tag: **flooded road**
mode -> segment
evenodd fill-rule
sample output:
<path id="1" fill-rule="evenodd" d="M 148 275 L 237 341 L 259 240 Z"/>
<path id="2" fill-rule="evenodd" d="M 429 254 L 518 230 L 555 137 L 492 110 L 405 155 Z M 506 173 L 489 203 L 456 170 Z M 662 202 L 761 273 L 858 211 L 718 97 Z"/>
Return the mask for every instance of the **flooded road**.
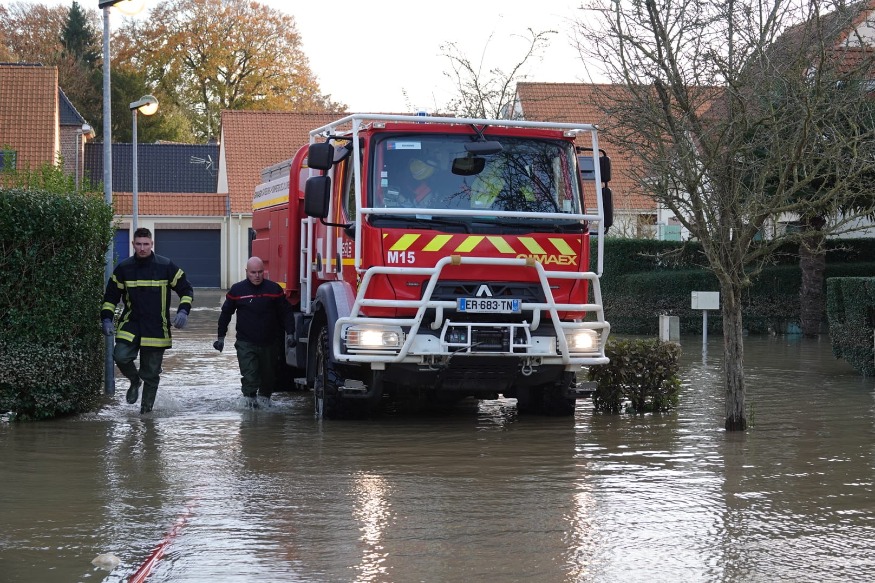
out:
<path id="1" fill-rule="evenodd" d="M 212 348 L 221 295 L 197 289 L 195 311 L 168 351 L 154 412 L 140 417 L 139 406 L 123 403 L 127 381 L 117 379 L 117 393 L 99 412 L 66 420 L 0 426 L 0 582 L 127 582 L 157 548 L 162 551 L 148 582 L 406 582 L 859 581 L 875 579 L 875 379 L 863 379 L 831 355 L 829 342 L 783 337 L 749 337 L 744 345 L 752 428 L 744 434 L 724 433 L 719 337 L 713 337 L 703 357 L 700 338 L 683 338 L 683 387 L 678 411 L 661 415 L 599 415 L 581 400 L 574 418 L 517 417 L 512 400 L 487 401 L 443 415 L 387 416 L 365 422 L 314 420 L 310 393 L 276 393 L 272 408 L 253 411 L 243 408 L 234 349 L 217 354 Z M 111 552 L 122 561 L 112 572 L 91 565 L 93 557 Z"/>

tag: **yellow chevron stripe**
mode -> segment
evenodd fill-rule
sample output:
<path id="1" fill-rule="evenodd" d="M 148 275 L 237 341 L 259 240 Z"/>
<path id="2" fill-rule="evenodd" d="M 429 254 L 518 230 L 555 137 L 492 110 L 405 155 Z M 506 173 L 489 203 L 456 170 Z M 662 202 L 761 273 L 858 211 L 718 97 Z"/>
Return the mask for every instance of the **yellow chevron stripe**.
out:
<path id="1" fill-rule="evenodd" d="M 473 250 L 485 237 L 483 236 L 468 236 L 455 250 L 455 252 L 469 252 Z"/>
<path id="2" fill-rule="evenodd" d="M 450 235 L 435 235 L 432 239 L 423 249 L 423 251 L 438 251 L 453 237 Z"/>
<path id="3" fill-rule="evenodd" d="M 495 248 L 501 253 L 512 254 L 516 252 L 505 239 L 501 237 L 490 236 L 486 239 L 492 243 Z"/>
<path id="4" fill-rule="evenodd" d="M 529 252 L 535 255 L 543 255 L 547 254 L 547 253 L 536 240 L 530 237 L 520 237 L 520 241 L 526 248 Z"/>
<path id="5" fill-rule="evenodd" d="M 408 249 L 420 236 L 419 234 L 405 234 L 399 238 L 397 242 L 389 249 L 392 251 L 403 251 Z"/>
<path id="6" fill-rule="evenodd" d="M 573 255 L 575 254 L 573 250 L 569 244 L 563 239 L 559 238 L 549 238 L 549 241 L 554 245 L 561 255 Z"/>

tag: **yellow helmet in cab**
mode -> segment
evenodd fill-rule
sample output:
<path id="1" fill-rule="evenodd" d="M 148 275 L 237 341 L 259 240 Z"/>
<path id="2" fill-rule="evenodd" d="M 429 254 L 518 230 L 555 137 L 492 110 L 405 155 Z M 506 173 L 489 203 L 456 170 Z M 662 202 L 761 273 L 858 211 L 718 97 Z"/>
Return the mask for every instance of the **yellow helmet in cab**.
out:
<path id="1" fill-rule="evenodd" d="M 433 165 L 431 165 L 426 162 L 416 158 L 413 158 L 409 164 L 409 170 L 414 179 L 419 180 L 426 180 L 433 174 L 435 169 Z"/>

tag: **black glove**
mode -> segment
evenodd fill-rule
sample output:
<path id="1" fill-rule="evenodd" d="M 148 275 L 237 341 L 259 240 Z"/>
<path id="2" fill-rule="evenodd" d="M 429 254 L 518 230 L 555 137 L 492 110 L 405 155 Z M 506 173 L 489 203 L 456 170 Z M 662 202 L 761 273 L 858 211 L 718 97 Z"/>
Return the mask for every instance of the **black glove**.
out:
<path id="1" fill-rule="evenodd" d="M 295 347 L 297 343 L 293 334 L 290 334 L 286 336 L 286 348 L 291 348 Z"/>
<path id="2" fill-rule="evenodd" d="M 183 329 L 187 323 L 188 313 L 181 311 L 177 311 L 175 318 L 173 322 L 173 326 L 178 329 Z"/>
<path id="3" fill-rule="evenodd" d="M 213 348 L 220 352 L 222 352 L 224 345 L 224 337 L 218 337 L 218 338 L 213 344 Z"/>
<path id="4" fill-rule="evenodd" d="M 108 319 L 102 319 L 102 330 L 104 335 L 108 337 L 113 336 L 115 331 L 112 320 Z"/>

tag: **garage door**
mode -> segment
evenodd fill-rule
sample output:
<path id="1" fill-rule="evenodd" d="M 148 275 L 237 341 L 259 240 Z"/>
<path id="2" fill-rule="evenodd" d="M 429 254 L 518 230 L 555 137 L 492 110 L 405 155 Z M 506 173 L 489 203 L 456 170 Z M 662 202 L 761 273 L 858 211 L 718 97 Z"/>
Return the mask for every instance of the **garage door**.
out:
<path id="1" fill-rule="evenodd" d="M 155 250 L 157 254 L 167 257 L 185 271 L 187 277 L 194 287 L 220 287 L 220 230 L 155 229 Z"/>
<path id="2" fill-rule="evenodd" d="M 126 229 L 116 229 L 114 237 L 114 257 L 113 266 L 117 265 L 121 260 L 125 259 L 131 255 L 132 249 L 130 242 L 129 231 Z"/>

